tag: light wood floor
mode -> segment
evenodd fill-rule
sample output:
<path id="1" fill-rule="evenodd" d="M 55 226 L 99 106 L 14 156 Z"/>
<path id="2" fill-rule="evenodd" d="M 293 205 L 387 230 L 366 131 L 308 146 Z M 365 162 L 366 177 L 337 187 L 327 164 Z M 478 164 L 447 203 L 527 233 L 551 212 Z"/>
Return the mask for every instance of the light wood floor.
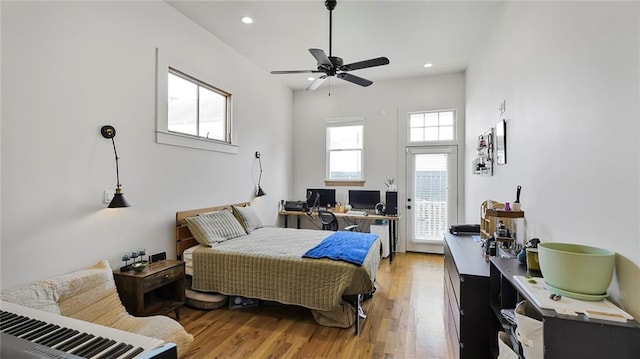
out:
<path id="1" fill-rule="evenodd" d="M 451 352 L 446 339 L 443 318 L 443 257 L 439 255 L 410 253 L 399 253 L 391 266 L 386 259 L 380 265 L 377 278 L 377 290 L 373 298 L 365 302 L 363 307 L 368 317 L 363 322 L 362 330 L 359 336 L 354 335 L 353 328 L 345 329 L 323 327 L 316 324 L 309 310 L 297 307 L 264 305 L 254 308 L 231 310 L 227 307 L 209 311 L 198 310 L 183 306 L 180 310 L 180 321 L 188 332 L 192 333 L 195 338 L 187 358 L 351 358 L 451 358 Z"/>

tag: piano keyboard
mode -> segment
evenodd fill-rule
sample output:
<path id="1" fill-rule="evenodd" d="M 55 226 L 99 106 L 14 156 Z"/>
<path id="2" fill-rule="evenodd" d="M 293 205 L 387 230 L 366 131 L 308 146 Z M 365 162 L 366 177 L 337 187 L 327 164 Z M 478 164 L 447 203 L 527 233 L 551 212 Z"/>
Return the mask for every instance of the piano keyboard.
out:
<path id="1" fill-rule="evenodd" d="M 176 358 L 177 352 L 175 344 L 171 343 L 166 344 L 161 340 L 63 316 L 22 306 L 0 300 L 0 357 L 13 358 L 89 358 L 93 359 Z"/>

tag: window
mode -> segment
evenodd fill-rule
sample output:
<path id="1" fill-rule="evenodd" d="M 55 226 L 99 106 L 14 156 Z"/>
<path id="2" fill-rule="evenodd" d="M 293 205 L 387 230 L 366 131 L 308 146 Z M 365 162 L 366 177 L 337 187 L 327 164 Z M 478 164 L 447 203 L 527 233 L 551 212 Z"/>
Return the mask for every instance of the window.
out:
<path id="1" fill-rule="evenodd" d="M 174 69 L 169 68 L 167 83 L 168 102 L 167 123 L 168 131 L 188 135 L 195 136 L 209 140 L 221 141 L 230 144 L 230 114 L 229 107 L 231 95 L 223 91 L 195 79 Z"/>
<path id="2" fill-rule="evenodd" d="M 232 94 L 211 85 L 212 81 L 219 79 L 207 67 L 203 67 L 203 63 L 191 61 L 184 54 L 173 49 L 162 49 L 156 48 L 156 60 L 155 64 L 156 76 L 156 127 L 155 132 L 156 142 L 160 144 L 233 154 L 238 154 L 237 138 L 233 131 L 232 106 Z"/>
<path id="3" fill-rule="evenodd" d="M 342 119 L 328 120 L 326 133 L 327 145 L 327 176 L 328 180 L 337 181 L 361 181 L 363 178 L 362 166 L 363 160 L 363 141 L 364 119 L 360 118 L 356 119 Z"/>
<path id="4" fill-rule="evenodd" d="M 438 141 L 455 140 L 455 126 L 455 111 L 440 111 L 438 112 L 429 112 L 411 113 L 409 116 L 409 142 L 415 142 Z"/>

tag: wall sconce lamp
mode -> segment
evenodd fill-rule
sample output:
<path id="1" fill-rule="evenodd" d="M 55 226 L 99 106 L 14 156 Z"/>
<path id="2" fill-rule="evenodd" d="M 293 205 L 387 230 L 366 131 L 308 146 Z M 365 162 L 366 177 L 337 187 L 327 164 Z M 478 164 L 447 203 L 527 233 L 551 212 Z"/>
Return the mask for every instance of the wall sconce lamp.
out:
<path id="1" fill-rule="evenodd" d="M 108 206 L 108 208 L 115 208 L 130 207 L 130 205 L 124 196 L 121 190 L 121 185 L 119 181 L 119 173 L 118 160 L 119 158 L 117 154 L 114 138 L 116 134 L 115 127 L 108 125 L 106 125 L 101 128 L 101 133 L 103 137 L 112 140 L 116 164 L 116 168 L 117 184 L 114 195 L 112 200 Z"/>
<path id="2" fill-rule="evenodd" d="M 261 160 L 261 156 L 260 152 L 256 151 L 255 153 L 255 157 L 258 159 L 260 168 L 260 173 L 256 192 L 255 197 L 260 197 L 266 195 L 266 194 L 261 187 L 261 179 L 263 170 L 262 167 Z"/>

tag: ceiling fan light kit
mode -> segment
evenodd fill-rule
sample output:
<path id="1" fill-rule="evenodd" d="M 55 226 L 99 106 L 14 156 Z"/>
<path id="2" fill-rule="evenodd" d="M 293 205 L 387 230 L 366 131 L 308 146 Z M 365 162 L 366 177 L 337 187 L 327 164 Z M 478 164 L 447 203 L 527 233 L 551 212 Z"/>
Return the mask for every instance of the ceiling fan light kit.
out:
<path id="1" fill-rule="evenodd" d="M 358 76 L 348 73 L 350 71 L 390 64 L 389 59 L 385 57 L 379 57 L 348 64 L 344 64 L 343 59 L 332 55 L 332 11 L 336 8 L 337 0 L 325 0 L 325 6 L 329 11 L 329 56 L 321 49 L 312 48 L 308 50 L 317 61 L 317 70 L 291 70 L 271 71 L 272 74 L 288 74 L 311 73 L 324 73 L 309 85 L 308 90 L 315 90 L 329 77 L 335 77 L 365 87 L 370 86 L 373 82 Z"/>

